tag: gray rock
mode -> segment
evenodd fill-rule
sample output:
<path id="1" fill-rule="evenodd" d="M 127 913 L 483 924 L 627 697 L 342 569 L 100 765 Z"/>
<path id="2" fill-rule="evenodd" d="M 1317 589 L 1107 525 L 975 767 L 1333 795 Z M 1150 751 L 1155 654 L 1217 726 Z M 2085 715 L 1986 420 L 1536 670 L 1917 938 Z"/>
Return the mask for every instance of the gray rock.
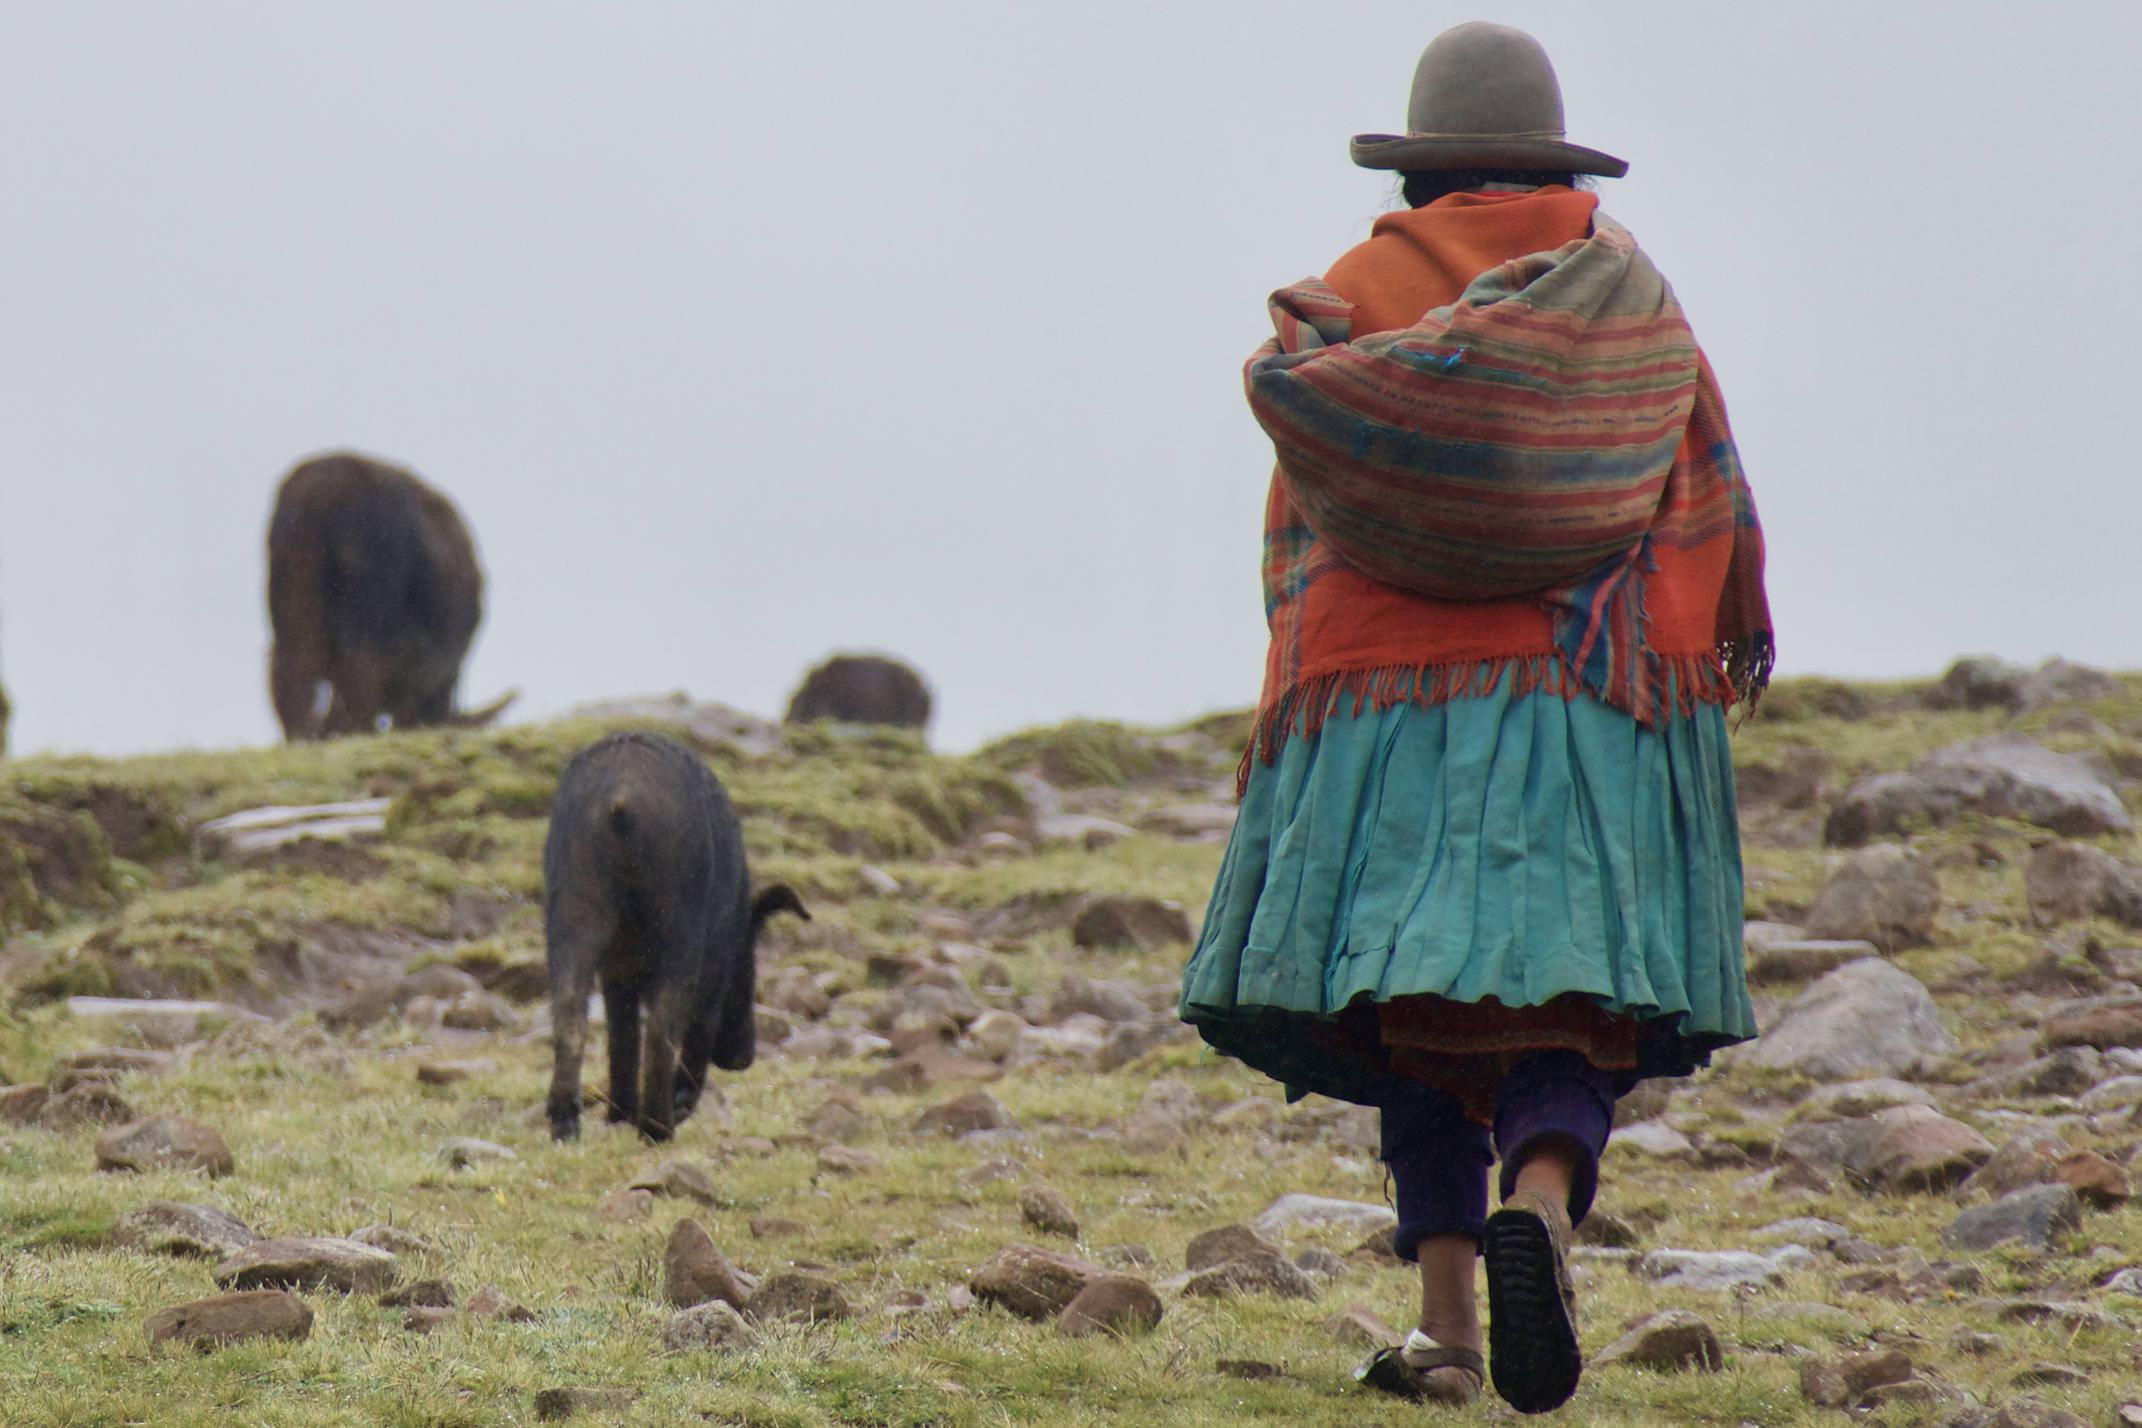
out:
<path id="1" fill-rule="evenodd" d="M 2028 712 L 2057 705 L 2092 703 L 2121 696 L 2125 692 L 2118 678 L 2103 671 L 2055 656 L 2025 676 L 2017 689 L 2011 706 L 2018 712 Z"/>
<path id="2" fill-rule="evenodd" d="M 665 1324 L 662 1336 L 664 1348 L 672 1352 L 716 1348 L 746 1348 L 755 1341 L 755 1333 L 739 1313 L 728 1303 L 716 1300 L 699 1304 L 673 1314 Z"/>
<path id="3" fill-rule="evenodd" d="M 2016 819 L 2074 838 L 2130 832 L 2133 824 L 2114 790 L 2083 761 L 2051 752 L 2028 738 L 2010 734 L 1989 737 L 1938 751 L 1907 772 L 1877 775 L 1855 784 L 1830 814 L 1824 837 L 1835 846 L 1858 846 L 1880 836 L 1905 834 L 1917 824 L 1944 825 L 1967 812 Z"/>
<path id="4" fill-rule="evenodd" d="M 1883 1077 L 1854 1081 L 1819 1087 L 1803 1098 L 1798 1108 L 1801 1116 L 1808 1119 L 1853 1118 L 1870 1115 L 1893 1106 L 1911 1104 L 1932 1106 L 1935 1098 L 1920 1086 L 1892 1078 Z"/>
<path id="5" fill-rule="evenodd" d="M 1769 1243 L 1786 1243 L 1826 1249 L 1832 1248 L 1853 1238 L 1853 1233 L 1846 1227 L 1829 1220 L 1811 1217 L 1790 1219 L 1774 1222 L 1755 1231 L 1753 1236 L 1756 1240 Z"/>
<path id="6" fill-rule="evenodd" d="M 2026 897 L 2033 921 L 2043 927 L 2100 915 L 2130 927 L 2142 927 L 2142 870 L 2093 845 L 2069 841 L 2054 841 L 2034 849 L 2025 869 Z"/>
<path id="7" fill-rule="evenodd" d="M 113 1230 L 112 1241 L 115 1245 L 171 1255 L 221 1259 L 261 1239 L 259 1235 L 226 1211 L 206 1206 L 158 1200 L 122 1215 Z"/>
<path id="8" fill-rule="evenodd" d="M 1255 1254 L 1282 1254 L 1282 1248 L 1246 1225 L 1237 1224 L 1220 1227 L 1202 1232 L 1190 1241 L 1185 1253 L 1185 1268 L 1193 1272 L 1212 1267 L 1238 1257 Z"/>
<path id="9" fill-rule="evenodd" d="M 1622 1337 L 1595 1355 L 1592 1364 L 1602 1366 L 1618 1363 L 1660 1371 L 1696 1370 L 1713 1373 L 1723 1368 L 1724 1355 L 1715 1330 L 1699 1316 L 1684 1309 L 1669 1309 L 1645 1316 Z"/>
<path id="10" fill-rule="evenodd" d="M 1000 1102 L 986 1092 L 974 1091 L 923 1111 L 914 1124 L 915 1131 L 956 1136 L 977 1132 L 1015 1128 L 1017 1121 Z"/>
<path id="11" fill-rule="evenodd" d="M 1877 955 L 1880 950 L 1871 941 L 1799 939 L 1774 941 L 1751 950 L 1748 973 L 1751 983 L 1762 985 L 1807 981 L 1826 974 L 1850 962 Z"/>
<path id="12" fill-rule="evenodd" d="M 1078 1218 L 1069 1201 L 1060 1191 L 1048 1186 L 1028 1186 L 1019 1193 L 1019 1206 L 1022 1217 L 1028 1225 L 1046 1234 L 1060 1235 L 1075 1241 L 1079 1234 Z"/>
<path id="13" fill-rule="evenodd" d="M 1130 944 L 1146 951 L 1158 951 L 1190 942 L 1191 928 L 1181 904 L 1140 896 L 1105 896 L 1089 901 L 1079 914 L 1072 928 L 1073 941 L 1080 947 L 1094 950 Z"/>
<path id="14" fill-rule="evenodd" d="M 1316 1282 L 1307 1273 L 1279 1254 L 1252 1253 L 1235 1258 L 1192 1274 L 1183 1286 L 1182 1293 L 1188 1298 L 1224 1298 L 1252 1294 L 1263 1294 L 1286 1298 L 1315 1299 L 1319 1291 Z"/>
<path id="15" fill-rule="evenodd" d="M 714 1243 L 706 1228 L 695 1219 L 679 1220 L 666 1243 L 664 1255 L 665 1299 L 676 1308 L 688 1308 L 712 1301 L 740 1308 L 749 1300 L 750 1284 Z"/>
<path id="16" fill-rule="evenodd" d="M 1813 1265 L 1816 1257 L 1802 1245 L 1787 1245 L 1767 1255 L 1738 1251 L 1687 1251 L 1666 1249 L 1651 1251 L 1638 1262 L 1638 1274 L 1665 1287 L 1710 1291 L 1766 1287 L 1781 1280 L 1786 1273 Z"/>
<path id="17" fill-rule="evenodd" d="M 1291 1230 L 1334 1227 L 1350 1234 L 1366 1234 L 1392 1227 L 1397 1223 L 1397 1214 L 1387 1206 L 1291 1192 L 1280 1197 L 1251 1220 L 1251 1228 L 1269 1239 L 1283 1239 Z"/>
<path id="18" fill-rule="evenodd" d="M 1819 1080 L 1847 1080 L 1875 1076 L 1909 1076 L 1958 1053 L 1958 1043 L 1942 1023 L 1934 1001 L 1923 985 L 1899 968 L 1875 958 L 1847 964 L 1817 981 L 1786 1007 L 1782 1016 L 1751 1046 L 1733 1053 L 1744 1065 L 1801 1072 Z"/>
<path id="19" fill-rule="evenodd" d="M 2080 1227 L 2082 1207 L 2074 1191 L 2066 1185 L 2040 1185 L 2009 1193 L 1993 1203 L 1964 1211 L 1944 1233 L 1942 1242 L 1951 1248 L 1966 1251 L 1986 1250 L 2004 1242 L 2019 1241 L 2036 1250 L 2048 1247 L 2054 1235 Z"/>
<path id="20" fill-rule="evenodd" d="M 1694 1143 L 1684 1134 L 1661 1121 L 1645 1121 L 1615 1129 L 1609 1143 L 1657 1159 L 1690 1160 L 1697 1152 Z"/>
<path id="21" fill-rule="evenodd" d="M 998 1305 L 1022 1317 L 1042 1322 L 1056 1317 L 1091 1283 L 1109 1276 L 1109 1271 L 1084 1259 L 1034 1246 L 1014 1245 L 1006 1247 L 974 1273 L 969 1286 L 979 1301 Z"/>
<path id="22" fill-rule="evenodd" d="M 1926 692 L 1923 699 L 1929 707 L 1939 709 L 2014 709 L 2029 672 L 2022 666 L 1992 655 L 1971 655 L 1957 659 L 1933 687 Z"/>
<path id="23" fill-rule="evenodd" d="M 262 1290 L 221 1295 L 155 1311 L 144 1320 L 144 1332 L 152 1349 L 168 1343 L 205 1349 L 253 1338 L 270 1337 L 297 1340 L 308 1338 L 313 1320 L 313 1312 L 296 1297 L 282 1290 Z"/>
<path id="24" fill-rule="evenodd" d="M 1888 952 L 1926 944 L 1942 904 L 1939 885 L 1932 870 L 1901 845 L 1882 842 L 1853 852 L 1827 881 L 1806 919 L 1811 934 L 1820 939 L 1867 941 Z"/>
<path id="25" fill-rule="evenodd" d="M 213 1177 L 227 1175 L 235 1168 L 231 1150 L 219 1132 L 204 1124 L 179 1116 L 161 1115 L 135 1121 L 107 1132 L 95 1143 L 98 1170 L 141 1172 L 176 1169 L 199 1171 Z"/>
<path id="26" fill-rule="evenodd" d="M 1111 1274 L 1088 1283 L 1063 1310 L 1056 1320 L 1058 1331 L 1068 1337 L 1079 1338 L 1102 1332 L 1121 1334 L 1149 1331 L 1157 1326 L 1165 1313 L 1162 1301 L 1150 1285 L 1132 1276 Z"/>
<path id="27" fill-rule="evenodd" d="M 2055 1168 L 2071 1149 L 2055 1129 L 2040 1126 L 2024 1129 L 2007 1141 L 1971 1175 L 1961 1188 L 1965 1193 L 1997 1200 L 2019 1190 L 2052 1182 L 2055 1178 Z"/>
<path id="28" fill-rule="evenodd" d="M 743 1309 L 744 1317 L 753 1324 L 781 1321 L 796 1321 L 812 1323 L 849 1318 L 853 1311 L 839 1287 L 825 1276 L 791 1268 L 772 1274 L 753 1292 Z"/>
<path id="29" fill-rule="evenodd" d="M 227 1289 L 327 1289 L 350 1293 L 378 1294 L 390 1288 L 399 1274 L 396 1255 L 349 1239 L 326 1237 L 286 1237 L 256 1241 L 222 1260 L 213 1271 L 216 1284 Z"/>
<path id="30" fill-rule="evenodd" d="M 655 1195 L 689 1199 L 703 1205 L 712 1206 L 718 1202 L 718 1192 L 712 1177 L 700 1166 L 680 1160 L 672 1160 L 664 1163 L 652 1174 L 633 1180 L 627 1188 L 645 1190 Z"/>
<path id="31" fill-rule="evenodd" d="M 1084 1014 L 1095 1016 L 1110 1024 L 1144 1023 L 1152 1012 L 1136 989 L 1126 982 L 1088 978 L 1075 972 L 1064 975 L 1047 1006 L 1047 1019 L 1053 1023 L 1060 1023 L 1075 1015 Z"/>
<path id="32" fill-rule="evenodd" d="M 1973 1128 L 1922 1105 L 1903 1105 L 1884 1110 L 1869 1119 L 1874 1129 L 1872 1136 L 1846 1164 L 1847 1169 L 1878 1188 L 1903 1192 L 1945 1189 L 1964 1179 L 1993 1155 L 1994 1147 Z"/>
<path id="33" fill-rule="evenodd" d="M 398 1257 L 413 1257 L 438 1254 L 440 1248 L 434 1241 L 405 1227 L 392 1224 L 374 1224 L 351 1232 L 346 1238 L 355 1243 L 383 1251 Z"/>

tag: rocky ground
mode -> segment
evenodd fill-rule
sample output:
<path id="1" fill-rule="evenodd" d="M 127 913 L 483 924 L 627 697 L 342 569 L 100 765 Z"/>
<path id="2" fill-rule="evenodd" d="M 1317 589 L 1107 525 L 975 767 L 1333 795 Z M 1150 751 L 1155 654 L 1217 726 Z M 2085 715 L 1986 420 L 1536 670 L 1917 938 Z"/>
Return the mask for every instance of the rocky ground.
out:
<path id="1" fill-rule="evenodd" d="M 1173 1023 L 1174 982 L 1228 828 L 1239 714 L 1160 733 L 1074 723 L 947 759 L 902 736 L 776 729 L 721 709 L 668 699 L 610 706 L 561 724 L 122 761 L 22 760 L 0 767 L 0 1419 L 10 1424 L 689 1422 L 744 1424 L 1417 1422 L 1430 1412 L 1354 1389 L 1352 1366 L 1407 1317 L 1416 1286 L 1393 1259 L 1371 1114 L 1314 1099 L 1295 1106 Z M 2142 1217 L 2129 1203 L 2142 1099 L 2142 863 L 2127 807 L 2142 796 L 2142 682 L 2058 664 L 2034 671 L 1969 660 L 1932 685 L 1782 684 L 1739 738 L 1749 897 L 1748 955 L 1767 1036 L 1707 1073 L 1629 1099 L 1578 1259 L 1589 1371 L 1564 1421 L 1610 1425 L 1904 1423 L 2011 1428 L 2142 1424 Z M 547 1141 L 538 859 L 551 786 L 569 753 L 607 727 L 658 721 L 693 741 L 737 796 L 759 878 L 795 884 L 814 917 L 770 932 L 760 981 L 761 1060 L 660 1149 L 596 1121 L 577 1145 Z"/>

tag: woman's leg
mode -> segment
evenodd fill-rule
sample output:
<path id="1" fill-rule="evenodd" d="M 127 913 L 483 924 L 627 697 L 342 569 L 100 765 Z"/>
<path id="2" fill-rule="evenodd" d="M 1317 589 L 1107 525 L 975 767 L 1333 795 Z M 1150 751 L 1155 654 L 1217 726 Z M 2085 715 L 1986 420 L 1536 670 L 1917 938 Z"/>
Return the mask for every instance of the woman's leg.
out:
<path id="1" fill-rule="evenodd" d="M 1412 1087 L 1382 1109 L 1382 1157 L 1392 1172 L 1399 1217 L 1392 1244 L 1399 1257 L 1418 1262 L 1422 1286 L 1419 1331 L 1443 1347 L 1479 1350 L 1482 1339 L 1477 1303 L 1476 1268 L 1487 1207 L 1487 1172 L 1492 1157 L 1487 1129 L 1466 1120 L 1459 1102 L 1448 1094 L 1422 1086 Z M 1461 1385 L 1454 1380 L 1463 1371 L 1440 1368 L 1433 1376 L 1453 1378 L 1446 1391 L 1469 1396 L 1480 1386 L 1477 1374 Z"/>
<path id="2" fill-rule="evenodd" d="M 1614 1098 L 1611 1077 L 1572 1052 L 1535 1053 L 1516 1064 L 1498 1085 L 1494 1140 L 1504 1159 L 1499 1183 L 1505 1207 L 1487 1222 L 1484 1247 L 1490 1308 L 1490 1370 L 1498 1394 L 1524 1414 L 1552 1411 L 1574 1395 L 1583 1366 L 1567 1259 L 1569 1229 L 1587 1213 L 1596 1194 L 1599 1157 L 1610 1133 Z"/>
<path id="3" fill-rule="evenodd" d="M 1538 1052 L 1517 1063 L 1498 1084 L 1494 1143 L 1502 1161 L 1498 1189 L 1503 1201 L 1529 1191 L 1565 1207 L 1572 1227 L 1582 1221 L 1596 1197 L 1599 1159 L 1610 1136 L 1615 1098 L 1613 1077 L 1570 1050 Z"/>

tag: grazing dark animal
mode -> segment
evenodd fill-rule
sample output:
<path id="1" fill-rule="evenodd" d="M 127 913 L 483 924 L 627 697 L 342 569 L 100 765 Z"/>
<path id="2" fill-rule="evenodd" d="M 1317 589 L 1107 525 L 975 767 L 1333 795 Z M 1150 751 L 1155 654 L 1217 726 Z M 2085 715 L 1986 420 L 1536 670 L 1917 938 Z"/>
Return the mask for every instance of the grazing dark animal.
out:
<path id="1" fill-rule="evenodd" d="M 696 756 L 672 739 L 651 733 L 612 734 L 577 754 L 561 775 L 544 854 L 546 928 L 555 1066 L 546 1109 L 555 1139 L 573 1139 L 578 1132 L 589 995 L 598 981 L 605 1000 L 609 1058 L 609 1121 L 633 1121 L 646 1139 L 663 1141 L 699 1101 L 710 1065 L 729 1071 L 746 1070 L 756 1058 L 755 944 L 766 918 L 784 910 L 809 919 L 797 895 L 784 884 L 751 893 L 741 828 L 722 785 Z"/>
<path id="2" fill-rule="evenodd" d="M 877 655 L 837 654 L 809 672 L 789 704 L 785 721 L 793 723 L 827 720 L 920 729 L 927 724 L 932 712 L 931 691 L 916 671 L 899 660 Z"/>
<path id="3" fill-rule="evenodd" d="M 268 596 L 273 638 L 270 666 L 271 696 L 286 738 L 293 741 L 375 731 L 384 716 L 397 728 L 488 723 L 512 700 L 511 694 L 482 710 L 459 714 L 453 704 L 461 666 L 481 617 L 482 576 L 467 528 L 449 500 L 405 470 L 355 454 L 335 453 L 302 462 L 281 483 L 268 534 Z"/>

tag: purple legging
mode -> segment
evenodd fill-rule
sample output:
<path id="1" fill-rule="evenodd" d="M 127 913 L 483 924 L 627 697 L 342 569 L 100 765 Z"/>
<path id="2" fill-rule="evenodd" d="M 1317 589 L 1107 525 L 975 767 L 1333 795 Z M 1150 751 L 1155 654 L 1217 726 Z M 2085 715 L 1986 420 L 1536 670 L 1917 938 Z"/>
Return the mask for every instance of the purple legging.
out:
<path id="1" fill-rule="evenodd" d="M 1551 1138 L 1578 1153 L 1569 1207 L 1572 1225 L 1582 1221 L 1596 1195 L 1598 1159 L 1609 1138 L 1616 1096 L 1613 1077 L 1571 1051 L 1537 1052 L 1514 1065 L 1497 1086 L 1492 1143 L 1488 1129 L 1466 1119 L 1457 1097 L 1425 1085 L 1412 1086 L 1381 1107 L 1382 1158 L 1391 1170 L 1399 1219 L 1392 1244 L 1400 1259 L 1414 1260 L 1419 1241 L 1430 1236 L 1463 1235 L 1479 1242 L 1487 1215 L 1487 1172 L 1498 1151 L 1502 1158 L 1499 1191 L 1506 1198 L 1514 1188 L 1517 1170 L 1537 1142 Z"/>

